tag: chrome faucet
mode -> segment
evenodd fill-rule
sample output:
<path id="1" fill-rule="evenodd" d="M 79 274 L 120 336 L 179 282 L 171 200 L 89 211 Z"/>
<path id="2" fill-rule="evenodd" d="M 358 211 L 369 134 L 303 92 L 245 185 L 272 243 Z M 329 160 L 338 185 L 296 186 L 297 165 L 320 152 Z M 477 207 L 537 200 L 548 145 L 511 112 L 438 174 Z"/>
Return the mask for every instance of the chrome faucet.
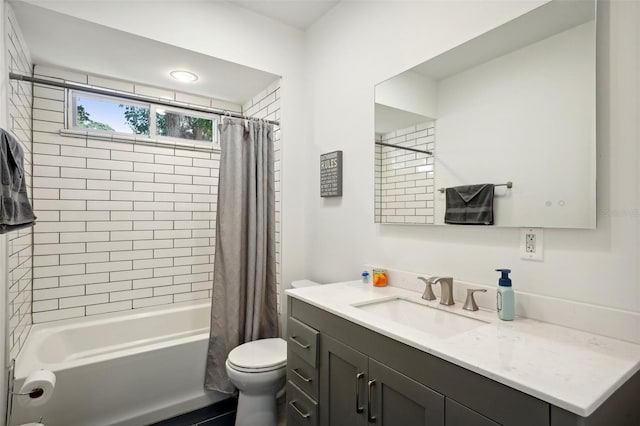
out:
<path id="1" fill-rule="evenodd" d="M 436 298 L 435 294 L 433 293 L 432 286 L 436 284 L 441 284 L 441 295 L 440 304 L 447 305 L 452 305 L 455 303 L 453 299 L 453 277 L 434 277 L 436 276 L 427 278 L 419 277 L 417 278 L 422 281 L 427 285 L 421 298 L 428 300 L 435 300 Z"/>
<path id="2" fill-rule="evenodd" d="M 425 277 L 418 277 L 418 281 L 419 280 L 423 281 L 426 285 L 425 290 L 422 296 L 422 299 L 427 300 L 435 300 L 436 298 L 435 294 L 433 293 L 432 286 L 435 283 L 432 281 L 438 277 L 423 278 Z"/>

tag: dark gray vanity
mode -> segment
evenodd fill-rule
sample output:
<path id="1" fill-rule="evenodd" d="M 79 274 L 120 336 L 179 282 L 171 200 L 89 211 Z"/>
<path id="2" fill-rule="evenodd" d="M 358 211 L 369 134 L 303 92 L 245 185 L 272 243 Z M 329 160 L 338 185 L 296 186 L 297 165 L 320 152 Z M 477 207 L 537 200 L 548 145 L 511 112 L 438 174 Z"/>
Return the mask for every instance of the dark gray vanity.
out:
<path id="1" fill-rule="evenodd" d="M 507 425 L 520 426 L 640 426 L 640 373 L 637 373 L 610 397 L 587 419 L 447 361 L 375 332 L 297 299 L 288 297 L 288 310 L 287 425 L 353 426 L 370 424 L 408 426 L 420 425 L 473 426 Z"/>

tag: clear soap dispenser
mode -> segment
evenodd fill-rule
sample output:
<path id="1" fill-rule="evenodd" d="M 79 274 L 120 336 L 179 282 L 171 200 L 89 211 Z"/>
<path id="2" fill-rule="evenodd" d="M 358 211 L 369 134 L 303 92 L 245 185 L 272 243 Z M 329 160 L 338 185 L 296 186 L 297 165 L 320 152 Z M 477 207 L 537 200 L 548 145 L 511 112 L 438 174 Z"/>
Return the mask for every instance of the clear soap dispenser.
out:
<path id="1" fill-rule="evenodd" d="M 497 301 L 497 309 L 498 315 L 501 320 L 510 321 L 515 319 L 515 298 L 511 280 L 509 277 L 510 269 L 497 269 L 495 270 L 502 273 L 501 277 L 498 282 Z"/>

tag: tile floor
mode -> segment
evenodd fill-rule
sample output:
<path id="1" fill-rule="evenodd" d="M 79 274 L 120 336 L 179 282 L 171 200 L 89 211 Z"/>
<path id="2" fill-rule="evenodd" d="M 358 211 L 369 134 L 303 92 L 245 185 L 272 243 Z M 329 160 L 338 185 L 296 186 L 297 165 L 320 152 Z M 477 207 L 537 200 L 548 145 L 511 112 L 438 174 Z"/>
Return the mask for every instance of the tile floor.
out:
<path id="1" fill-rule="evenodd" d="M 237 403 L 237 398 L 229 398 L 207 407 L 156 423 L 149 426 L 234 426 Z M 278 400 L 278 422 L 277 426 L 286 426 L 286 411 L 285 406 L 286 398 L 283 397 Z"/>
<path id="2" fill-rule="evenodd" d="M 149 426 L 234 426 L 237 403 L 237 398 L 230 398 L 207 407 L 202 408 L 179 416 L 156 423 Z"/>

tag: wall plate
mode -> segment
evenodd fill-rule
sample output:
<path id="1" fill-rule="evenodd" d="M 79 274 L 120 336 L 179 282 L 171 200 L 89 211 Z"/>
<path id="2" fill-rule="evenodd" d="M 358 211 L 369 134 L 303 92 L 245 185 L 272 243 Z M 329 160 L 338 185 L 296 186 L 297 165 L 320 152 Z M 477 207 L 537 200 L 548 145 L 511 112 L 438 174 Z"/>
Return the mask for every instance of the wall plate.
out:
<path id="1" fill-rule="evenodd" d="M 520 251 L 520 256 L 522 259 L 529 260 L 543 261 L 543 228 L 521 228 Z"/>

